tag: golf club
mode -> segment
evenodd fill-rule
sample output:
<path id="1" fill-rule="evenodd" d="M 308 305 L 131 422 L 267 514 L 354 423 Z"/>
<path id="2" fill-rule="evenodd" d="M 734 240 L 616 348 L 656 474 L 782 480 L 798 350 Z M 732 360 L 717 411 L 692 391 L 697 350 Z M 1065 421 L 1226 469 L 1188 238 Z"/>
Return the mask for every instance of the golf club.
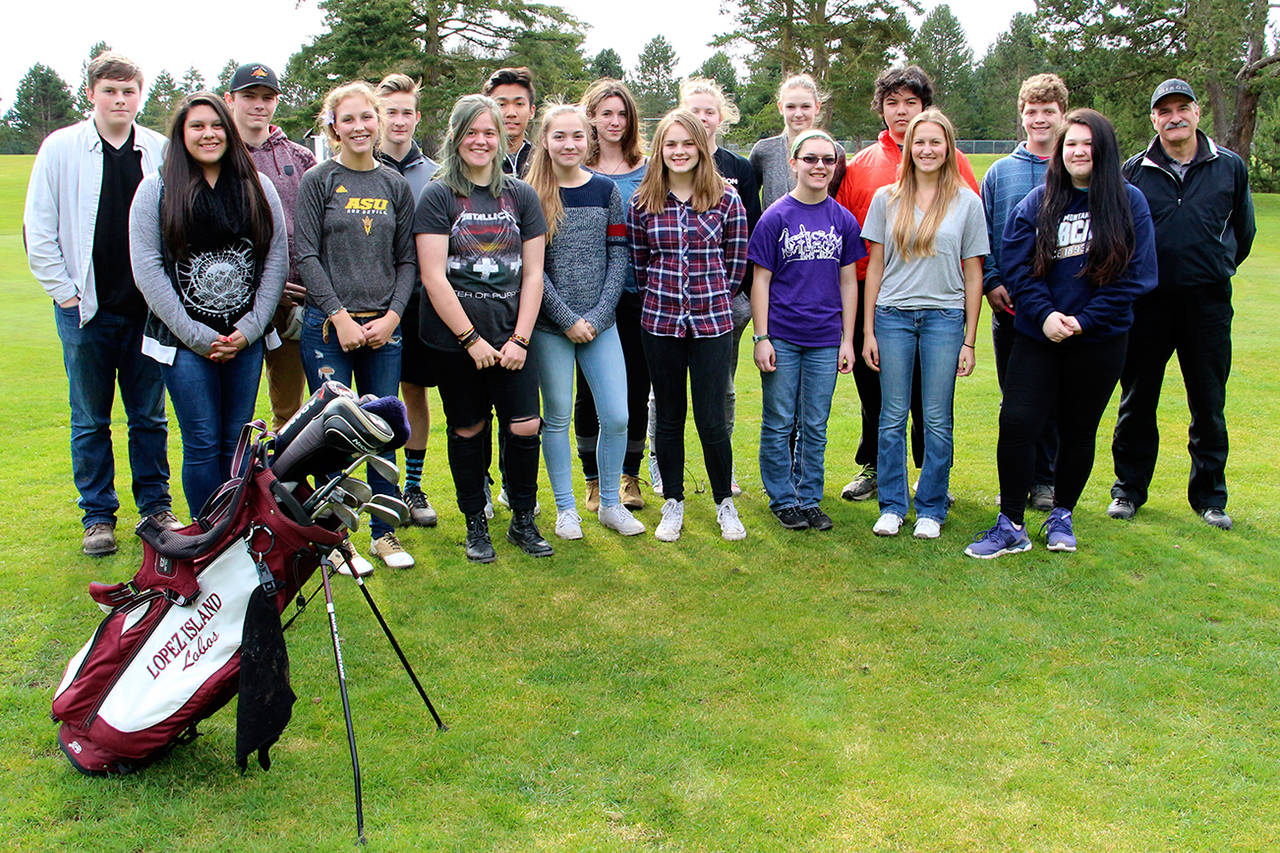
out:
<path id="1" fill-rule="evenodd" d="M 400 519 L 397 525 L 402 525 L 408 522 L 410 516 L 408 507 L 406 503 L 400 499 L 390 495 L 382 494 L 378 494 L 373 496 L 364 503 L 368 504 L 377 504 L 387 511 L 394 512 Z"/>

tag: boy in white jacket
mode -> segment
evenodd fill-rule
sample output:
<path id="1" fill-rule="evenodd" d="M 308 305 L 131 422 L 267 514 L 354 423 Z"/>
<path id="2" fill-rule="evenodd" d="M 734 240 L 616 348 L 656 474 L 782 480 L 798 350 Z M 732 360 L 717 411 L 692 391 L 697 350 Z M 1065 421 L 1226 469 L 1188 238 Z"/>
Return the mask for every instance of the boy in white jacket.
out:
<path id="1" fill-rule="evenodd" d="M 119 503 L 114 484 L 114 463 L 110 434 L 114 388 L 118 382 L 127 419 L 132 489 L 140 517 L 155 516 L 163 523 L 177 525 L 171 509 L 163 385 L 158 364 L 140 352 L 146 308 L 131 275 L 128 236 L 128 213 L 134 192 L 144 176 L 159 169 L 166 138 L 133 122 L 141 103 L 142 75 L 136 64 L 118 54 L 105 51 L 89 64 L 87 94 L 94 111 L 89 119 L 51 133 L 42 144 L 31 171 L 24 212 L 24 234 L 30 269 L 52 299 L 69 385 L 72 468 L 84 524 L 83 553 L 100 557 L 117 551 L 114 531 Z"/>

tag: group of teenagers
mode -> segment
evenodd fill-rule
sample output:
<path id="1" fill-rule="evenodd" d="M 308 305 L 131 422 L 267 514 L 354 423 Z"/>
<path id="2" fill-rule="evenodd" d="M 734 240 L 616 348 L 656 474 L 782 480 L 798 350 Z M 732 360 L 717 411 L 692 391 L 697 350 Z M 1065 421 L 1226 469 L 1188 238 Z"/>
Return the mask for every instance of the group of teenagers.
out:
<path id="1" fill-rule="evenodd" d="M 955 380 L 973 374 L 983 295 L 992 307 L 995 357 L 1002 393 L 997 448 L 1001 512 L 964 552 L 984 559 L 1031 548 L 1025 508 L 1045 510 L 1048 549 L 1076 550 L 1072 513 L 1091 471 L 1098 425 L 1117 382 L 1125 387 L 1114 446 L 1118 478 L 1108 514 L 1128 519 L 1145 500 L 1155 463 L 1155 406 L 1167 358 L 1179 352 L 1192 411 L 1190 503 L 1210 525 L 1227 528 L 1223 405 L 1229 360 L 1230 276 L 1248 253 L 1255 229 L 1243 162 L 1199 132 L 1195 93 L 1180 79 L 1163 82 L 1151 99 L 1156 136 L 1147 152 L 1123 163 L 1111 122 L 1092 109 L 1068 111 L 1066 86 L 1050 73 L 1023 82 L 1017 105 L 1027 140 L 988 171 L 981 190 L 922 69 L 895 66 L 877 77 L 872 105 L 886 125 L 877 142 L 851 157 L 820 125 L 824 97 L 808 74 L 785 79 L 776 101 L 785 127 L 742 158 L 717 144 L 739 113 L 714 80 L 686 80 L 678 107 L 657 121 L 646 156 L 635 99 L 620 80 L 596 80 L 577 104 L 538 105 L 528 68 L 502 68 L 453 107 L 436 163 L 417 147 L 417 85 L 404 75 L 341 84 L 327 94 L 317 122 L 335 153 L 322 163 L 270 123 L 281 96 L 277 75 L 260 63 L 238 67 L 225 94 L 193 93 L 176 110 L 168 139 L 134 124 L 143 78 L 129 59 L 107 52 L 88 66 L 92 117 L 47 138 L 34 165 L 23 224 L 32 271 L 53 299 L 70 387 L 73 467 L 90 555 L 116 551 L 109 412 L 117 380 L 129 423 L 130 460 L 139 512 L 177 527 L 168 496 L 163 389 L 167 386 L 183 436 L 183 488 L 193 519 L 228 475 L 241 425 L 252 419 L 264 361 L 276 429 L 327 379 L 405 401 L 411 427 L 403 487 L 369 472 L 374 492 L 404 495 L 414 524 L 434 527 L 438 517 L 421 487 L 430 416 L 426 389 L 436 386 L 444 409 L 448 460 L 472 562 L 494 561 L 492 487 L 512 513 L 506 539 L 533 557 L 554 553 L 536 524 L 540 450 L 555 499 L 555 536 L 584 537 L 572 481 L 571 417 L 586 487 L 585 510 L 621 536 L 645 533 L 640 473 L 648 436 L 651 484 L 663 500 L 656 539 L 679 540 L 685 519 L 685 424 L 690 403 L 722 537 L 743 540 L 731 441 L 739 344 L 748 324 L 763 393 L 758 465 L 771 510 L 785 529 L 831 529 L 822 506 L 828 421 L 838 374 L 854 374 L 862 407 L 861 471 L 841 492 L 850 501 L 879 496 L 875 535 L 896 536 L 914 507 L 914 536 L 937 539 L 948 516 Z M 1225 297 L 1226 368 L 1197 375 L 1187 356 L 1217 340 L 1203 330 L 1212 298 Z M 414 564 L 393 528 L 374 518 L 371 554 L 390 567 Z M 921 475 L 908 489 L 908 445 Z M 373 570 L 361 557 L 348 570 Z"/>

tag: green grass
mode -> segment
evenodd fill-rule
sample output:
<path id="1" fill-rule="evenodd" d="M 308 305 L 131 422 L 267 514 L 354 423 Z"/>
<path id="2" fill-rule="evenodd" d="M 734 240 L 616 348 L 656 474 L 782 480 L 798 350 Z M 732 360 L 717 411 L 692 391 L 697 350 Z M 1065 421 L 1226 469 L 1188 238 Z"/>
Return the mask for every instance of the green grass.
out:
<path id="1" fill-rule="evenodd" d="M 940 541 L 880 540 L 870 534 L 877 508 L 833 497 L 850 474 L 858 427 L 853 382 L 840 381 L 831 422 L 827 507 L 837 524 L 831 534 L 785 533 L 770 518 L 755 468 L 760 390 L 744 350 L 735 445 L 749 539 L 732 545 L 717 538 L 710 497 L 691 494 L 684 538 L 672 547 L 647 536 L 624 542 L 587 523 L 587 538 L 537 562 L 499 541 L 499 562 L 483 568 L 461 558 L 462 522 L 453 504 L 439 423 L 428 452 L 427 488 L 441 511 L 440 527 L 403 536 L 419 566 L 375 575 L 370 584 L 451 730 L 437 735 L 358 595 L 346 582 L 336 587 L 365 785 L 365 812 L 372 848 L 391 850 L 1262 850 L 1280 847 L 1280 620 L 1275 593 L 1280 552 L 1280 470 L 1270 440 L 1280 416 L 1279 369 L 1271 320 L 1280 313 L 1280 253 L 1268 239 L 1280 223 L 1280 197 L 1258 198 L 1262 237 L 1236 283 L 1235 373 L 1230 384 L 1232 534 L 1206 528 L 1185 505 L 1185 406 L 1173 365 L 1160 414 L 1165 446 L 1149 503 L 1132 524 L 1105 519 L 1113 410 L 1105 417 L 1094 474 L 1076 515 L 1082 550 L 1070 556 L 1034 551 L 988 563 L 962 557 L 964 543 L 994 518 L 997 391 L 987 336 L 980 336 L 978 373 L 958 387 L 954 511 Z M 234 714 L 226 709 L 204 724 L 201 739 L 133 779 L 80 778 L 58 752 L 47 710 L 64 664 L 101 617 L 84 592 L 87 581 L 126 579 L 139 563 L 140 547 L 126 536 L 120 554 L 96 561 L 80 556 L 78 514 L 70 474 L 65 381 L 49 303 L 27 273 L 17 230 L 29 158 L 0 157 L 0 286 L 6 308 L 0 441 L 7 464 L 0 471 L 0 700 L 4 846 L 43 849 L 339 849 L 351 843 L 353 821 L 344 731 L 322 607 L 307 613 L 289 633 L 297 705 L 270 772 L 234 772 Z M 171 438 L 175 493 L 181 447 Z M 117 430 L 117 464 L 124 465 L 123 430 Z M 690 467 L 701 472 L 690 428 Z M 640 515 L 653 529 L 653 504 Z"/>

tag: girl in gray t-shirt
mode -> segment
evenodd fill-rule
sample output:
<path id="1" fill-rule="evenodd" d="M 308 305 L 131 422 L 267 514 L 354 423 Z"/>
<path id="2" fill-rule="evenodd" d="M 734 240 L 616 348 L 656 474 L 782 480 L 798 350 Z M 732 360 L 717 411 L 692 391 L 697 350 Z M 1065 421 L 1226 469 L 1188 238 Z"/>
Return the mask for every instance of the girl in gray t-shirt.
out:
<path id="1" fill-rule="evenodd" d="M 949 475 L 952 459 L 952 405 L 956 377 L 973 373 L 974 345 L 982 292 L 982 259 L 989 251 L 981 200 L 961 182 L 954 152 L 954 132 L 948 119 L 937 109 L 926 110 L 911 121 L 904 140 L 904 153 L 910 157 L 897 182 L 876 192 L 861 232 L 870 247 L 864 306 L 864 360 L 880 374 L 882 401 L 880 413 L 877 468 L 881 515 L 872 530 L 878 535 L 897 535 L 908 510 L 906 428 L 916 356 L 920 358 L 925 441 L 925 454 L 915 496 L 916 538 L 937 538 L 947 515 Z"/>

